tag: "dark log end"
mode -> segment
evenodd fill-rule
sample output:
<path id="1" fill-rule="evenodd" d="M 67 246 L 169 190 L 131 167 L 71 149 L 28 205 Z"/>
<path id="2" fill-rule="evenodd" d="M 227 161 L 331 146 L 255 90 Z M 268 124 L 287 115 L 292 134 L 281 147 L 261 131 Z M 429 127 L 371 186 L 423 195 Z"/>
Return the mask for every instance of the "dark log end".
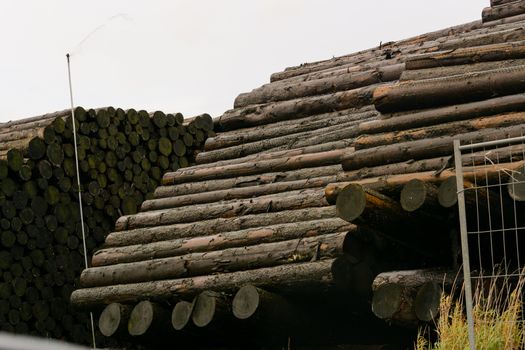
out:
<path id="1" fill-rule="evenodd" d="M 194 303 L 194 307 L 192 315 L 192 319 L 195 325 L 199 327 L 204 327 L 208 325 L 212 321 L 215 314 L 216 302 L 216 298 L 214 293 L 208 291 L 204 291 L 196 297 Z"/>
<path id="2" fill-rule="evenodd" d="M 366 197 L 365 192 L 362 186 L 357 184 L 351 184 L 347 186 L 338 194 L 336 202 L 336 207 L 337 215 L 341 218 L 349 222 L 351 222 L 358 218 L 363 212 L 365 208 L 366 204 Z"/>
<path id="3" fill-rule="evenodd" d="M 416 298 L 414 304 L 414 310 L 416 315 L 418 319 L 425 322 L 429 322 L 435 319 L 439 312 L 441 298 L 442 292 L 440 285 L 434 282 L 427 282 L 420 287 L 416 295 Z"/>
<path id="4" fill-rule="evenodd" d="M 438 195 L 438 200 L 441 206 L 446 207 L 444 208 L 449 208 L 453 206 L 457 203 L 457 185 L 455 176 L 451 176 L 442 183 L 439 188 Z"/>
<path id="5" fill-rule="evenodd" d="M 260 300 L 259 295 L 257 288 L 252 285 L 246 285 L 239 289 L 234 298 L 232 307 L 234 316 L 240 319 L 246 319 L 251 317 L 256 311 L 259 305 Z"/>
<path id="6" fill-rule="evenodd" d="M 121 304 L 117 303 L 111 303 L 105 307 L 101 314 L 99 318 L 98 326 L 100 331 L 104 336 L 109 337 L 115 334 L 119 328 L 122 320 L 121 315 Z"/>
<path id="7" fill-rule="evenodd" d="M 190 302 L 184 301 L 179 301 L 175 306 L 172 313 L 171 319 L 172 325 L 175 330 L 182 330 L 187 324 L 190 319 L 194 306 L 194 304 Z"/>
<path id="8" fill-rule="evenodd" d="M 148 301 L 142 301 L 135 306 L 132 311 L 128 323 L 128 331 L 130 335 L 135 336 L 139 336 L 145 334 L 148 330 L 153 321 L 154 313 L 154 307 L 152 303 Z"/>
<path id="9" fill-rule="evenodd" d="M 402 287 L 396 284 L 385 284 L 387 285 L 380 286 L 374 293 L 372 301 L 372 311 L 378 318 L 383 319 L 389 319 L 393 317 L 398 311 L 402 300 Z"/>
<path id="10" fill-rule="evenodd" d="M 400 202 L 402 207 L 405 211 L 412 212 L 420 208 L 425 202 L 427 194 L 427 190 L 424 182 L 418 179 L 413 179 L 406 184 L 403 188 L 401 192 L 400 198 Z"/>

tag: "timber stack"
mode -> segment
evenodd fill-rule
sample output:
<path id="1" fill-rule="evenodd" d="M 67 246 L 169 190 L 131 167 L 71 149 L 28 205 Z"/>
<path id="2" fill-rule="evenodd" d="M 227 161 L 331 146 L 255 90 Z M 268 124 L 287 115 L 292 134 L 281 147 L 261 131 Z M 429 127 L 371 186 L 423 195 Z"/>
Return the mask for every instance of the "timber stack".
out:
<path id="1" fill-rule="evenodd" d="M 418 326 L 435 323 L 441 294 L 451 292 L 459 270 L 456 172 L 453 166 L 453 140 L 480 142 L 524 135 L 525 127 L 525 32 L 521 9 L 525 1 L 492 0 L 492 8 L 484 10 L 482 20 L 379 46 L 354 54 L 293 67 L 272 75 L 269 83 L 237 97 L 232 108 L 213 121 L 217 135 L 207 139 L 193 166 L 166 173 L 153 195 L 141 204 L 140 212 L 122 216 L 80 277 L 81 288 L 74 291 L 70 300 L 76 307 L 100 311 L 99 328 L 104 336 L 152 343 L 165 341 L 194 347 L 219 346 L 239 347 L 267 345 L 270 338 L 280 346 L 359 344 L 377 348 L 397 342 L 402 349 L 410 345 Z M 511 173 L 524 173 L 524 146 L 517 145 L 497 152 L 475 152 L 462 157 L 466 186 L 476 189 L 476 183 L 497 181 Z M 506 216 L 507 200 L 520 205 L 520 190 L 514 190 L 500 200 L 490 191 L 475 190 L 466 195 L 467 210 L 492 208 Z M 493 229 L 504 219 L 490 218 Z"/>
<path id="2" fill-rule="evenodd" d="M 83 234 L 85 233 L 88 258 L 92 255 L 94 249 L 103 243 L 107 234 L 113 229 L 115 220 L 122 215 L 136 213 L 139 205 L 146 199 L 151 198 L 164 173 L 189 165 L 207 137 L 213 135 L 211 117 L 205 114 L 186 122 L 181 114 L 165 114 L 159 111 L 151 114 L 142 110 L 106 108 L 84 110 L 79 106 L 75 111 L 80 179 L 84 219 L 84 232 L 80 220 L 72 118 L 68 110 L 27 119 L 0 124 L 0 330 L 59 338 L 82 343 L 90 343 L 89 314 L 76 312 L 69 304 L 70 293 L 79 286 L 79 276 L 84 266 Z"/>

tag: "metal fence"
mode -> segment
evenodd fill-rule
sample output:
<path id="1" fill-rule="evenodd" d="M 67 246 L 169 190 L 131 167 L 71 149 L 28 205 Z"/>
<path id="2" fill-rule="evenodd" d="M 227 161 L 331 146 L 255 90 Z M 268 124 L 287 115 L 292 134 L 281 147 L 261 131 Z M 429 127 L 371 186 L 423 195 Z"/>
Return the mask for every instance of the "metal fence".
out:
<path id="1" fill-rule="evenodd" d="M 466 308 L 469 328 L 470 349 L 476 349 L 474 319 L 473 315 L 479 302 L 486 302 L 492 292 L 500 297 L 505 293 L 511 293 L 521 280 L 525 259 L 520 253 L 520 247 L 525 241 L 525 172 L 525 136 L 481 143 L 461 144 L 457 139 L 454 143 L 454 150 L 460 222 Z M 522 313 L 517 323 L 524 319 Z M 500 322 L 510 322 L 502 318 Z M 499 303 L 505 303 L 500 298 Z M 483 320 L 476 320 L 478 324 Z"/>

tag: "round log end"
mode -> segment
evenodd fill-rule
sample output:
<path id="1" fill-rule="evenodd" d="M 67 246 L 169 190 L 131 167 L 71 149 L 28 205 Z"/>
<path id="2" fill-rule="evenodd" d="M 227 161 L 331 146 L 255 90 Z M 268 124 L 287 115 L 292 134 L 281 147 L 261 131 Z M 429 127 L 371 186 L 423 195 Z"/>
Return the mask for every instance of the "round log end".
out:
<path id="1" fill-rule="evenodd" d="M 171 319 L 172 325 L 175 330 L 182 330 L 187 324 L 190 319 L 193 310 L 194 304 L 190 302 L 184 301 L 179 301 L 175 306 L 173 310 Z"/>
<path id="2" fill-rule="evenodd" d="M 234 298 L 232 306 L 234 316 L 239 319 L 247 319 L 251 317 L 256 311 L 259 305 L 260 300 L 259 295 L 257 288 L 252 285 L 246 285 L 239 289 Z"/>
<path id="3" fill-rule="evenodd" d="M 139 336 L 145 334 L 149 328 L 153 321 L 154 313 L 154 307 L 152 303 L 148 301 L 140 301 L 133 309 L 130 315 L 130 318 L 128 322 L 128 331 L 130 335 L 135 336 Z"/>
<path id="4" fill-rule="evenodd" d="M 192 319 L 194 323 L 197 327 L 204 327 L 208 325 L 213 319 L 215 313 L 216 303 L 216 298 L 212 292 L 204 291 L 195 298 L 194 303 L 194 307 L 192 315 Z"/>
<path id="5" fill-rule="evenodd" d="M 521 173 L 514 173 L 511 178 L 511 183 L 508 184 L 507 187 L 508 192 L 511 198 L 516 201 L 525 201 L 525 174 Z"/>
<path id="6" fill-rule="evenodd" d="M 449 208 L 453 206 L 457 203 L 457 185 L 455 176 L 451 176 L 442 183 L 439 187 L 438 196 L 438 200 L 441 206 L 446 207 L 444 208 Z"/>
<path id="7" fill-rule="evenodd" d="M 117 303 L 111 303 L 105 307 L 101 314 L 99 318 L 98 326 L 100 331 L 104 336 L 109 337 L 115 334 L 119 327 L 122 321 L 121 314 L 121 304 Z"/>
<path id="8" fill-rule="evenodd" d="M 358 218 L 363 212 L 365 208 L 366 204 L 366 195 L 364 190 L 362 186 L 358 184 L 350 184 L 340 191 L 337 197 L 336 203 L 336 207 L 337 215 L 344 220 L 351 222 Z"/>
<path id="9" fill-rule="evenodd" d="M 427 189 L 424 182 L 418 179 L 413 179 L 406 184 L 403 188 L 400 195 L 400 202 L 402 207 L 405 211 L 412 212 L 420 208 L 425 202 L 427 194 Z"/>
<path id="10" fill-rule="evenodd" d="M 416 295 L 416 298 L 414 304 L 414 310 L 416 315 L 418 319 L 425 322 L 429 322 L 435 319 L 439 312 L 442 292 L 440 285 L 434 282 L 427 282 L 420 287 Z"/>
<path id="11" fill-rule="evenodd" d="M 372 301 L 372 311 L 378 318 L 383 319 L 389 319 L 393 317 L 398 311 L 402 300 L 402 289 L 400 285 L 394 284 L 386 284 L 379 287 L 374 293 Z"/>

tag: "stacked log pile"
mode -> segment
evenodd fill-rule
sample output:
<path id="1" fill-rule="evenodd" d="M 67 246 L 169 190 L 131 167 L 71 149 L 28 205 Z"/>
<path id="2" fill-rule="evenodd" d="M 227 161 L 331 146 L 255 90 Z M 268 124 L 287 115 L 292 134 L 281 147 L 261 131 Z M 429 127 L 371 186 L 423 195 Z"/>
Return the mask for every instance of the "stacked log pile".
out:
<path id="1" fill-rule="evenodd" d="M 0 330 L 66 339 L 77 342 L 90 343 L 89 314 L 74 312 L 69 303 L 70 293 L 79 286 L 79 276 L 84 266 L 84 254 L 80 221 L 72 120 L 68 110 L 38 117 L 0 124 Z M 90 258 L 94 249 L 103 243 L 108 232 L 113 229 L 115 220 L 123 214 L 133 214 L 145 199 L 151 198 L 164 172 L 187 166 L 194 161 L 194 153 L 212 133 L 212 120 L 208 115 L 199 116 L 190 122 L 184 121 L 181 114 L 148 113 L 141 111 L 106 108 L 85 110 L 79 106 L 75 111 L 82 198 L 87 250 Z"/>
<path id="2" fill-rule="evenodd" d="M 330 60 L 301 65 L 272 75 L 270 83 L 238 97 L 233 108 L 213 121 L 218 134 L 208 139 L 194 166 L 165 174 L 152 199 L 145 200 L 139 213 L 120 217 L 102 248 L 93 255 L 92 267 L 82 272 L 80 282 L 83 286 L 71 295 L 72 304 L 91 309 L 105 305 L 120 316 L 111 319 L 125 320 L 129 308 L 152 302 L 147 315 L 172 313 L 173 328 L 168 334 L 185 339 L 196 339 L 202 334 L 222 334 L 224 339 L 235 340 L 239 327 L 249 327 L 260 320 L 251 314 L 251 297 L 238 297 L 248 305 L 235 303 L 235 293 L 259 295 L 282 307 L 283 315 L 269 315 L 273 328 L 290 318 L 285 312 L 302 313 L 306 305 L 334 302 L 349 306 L 343 295 L 350 296 L 354 303 L 344 311 L 363 319 L 373 315 L 407 328 L 434 321 L 442 283 L 458 269 L 455 223 L 455 211 L 452 160 L 452 139 L 459 138 L 465 142 L 479 142 L 524 134 L 525 102 L 523 79 L 525 52 L 525 33 L 520 22 L 475 22 Z M 512 170 L 523 170 L 523 149 L 519 147 L 497 153 L 499 163 Z M 481 169 L 466 169 L 466 180 L 491 179 L 502 174 L 491 165 Z M 483 164 L 488 160 L 486 152 L 464 155 L 463 164 Z M 302 325 L 302 335 L 319 333 L 314 324 Z M 290 327 L 283 332 L 293 339 L 302 336 Z M 136 334 L 155 334 L 148 327 L 156 317 L 148 325 Z M 328 309 L 318 313 L 323 320 L 329 319 Z M 344 324 L 354 317 L 326 324 Z M 107 325 L 103 313 L 99 322 Z"/>

